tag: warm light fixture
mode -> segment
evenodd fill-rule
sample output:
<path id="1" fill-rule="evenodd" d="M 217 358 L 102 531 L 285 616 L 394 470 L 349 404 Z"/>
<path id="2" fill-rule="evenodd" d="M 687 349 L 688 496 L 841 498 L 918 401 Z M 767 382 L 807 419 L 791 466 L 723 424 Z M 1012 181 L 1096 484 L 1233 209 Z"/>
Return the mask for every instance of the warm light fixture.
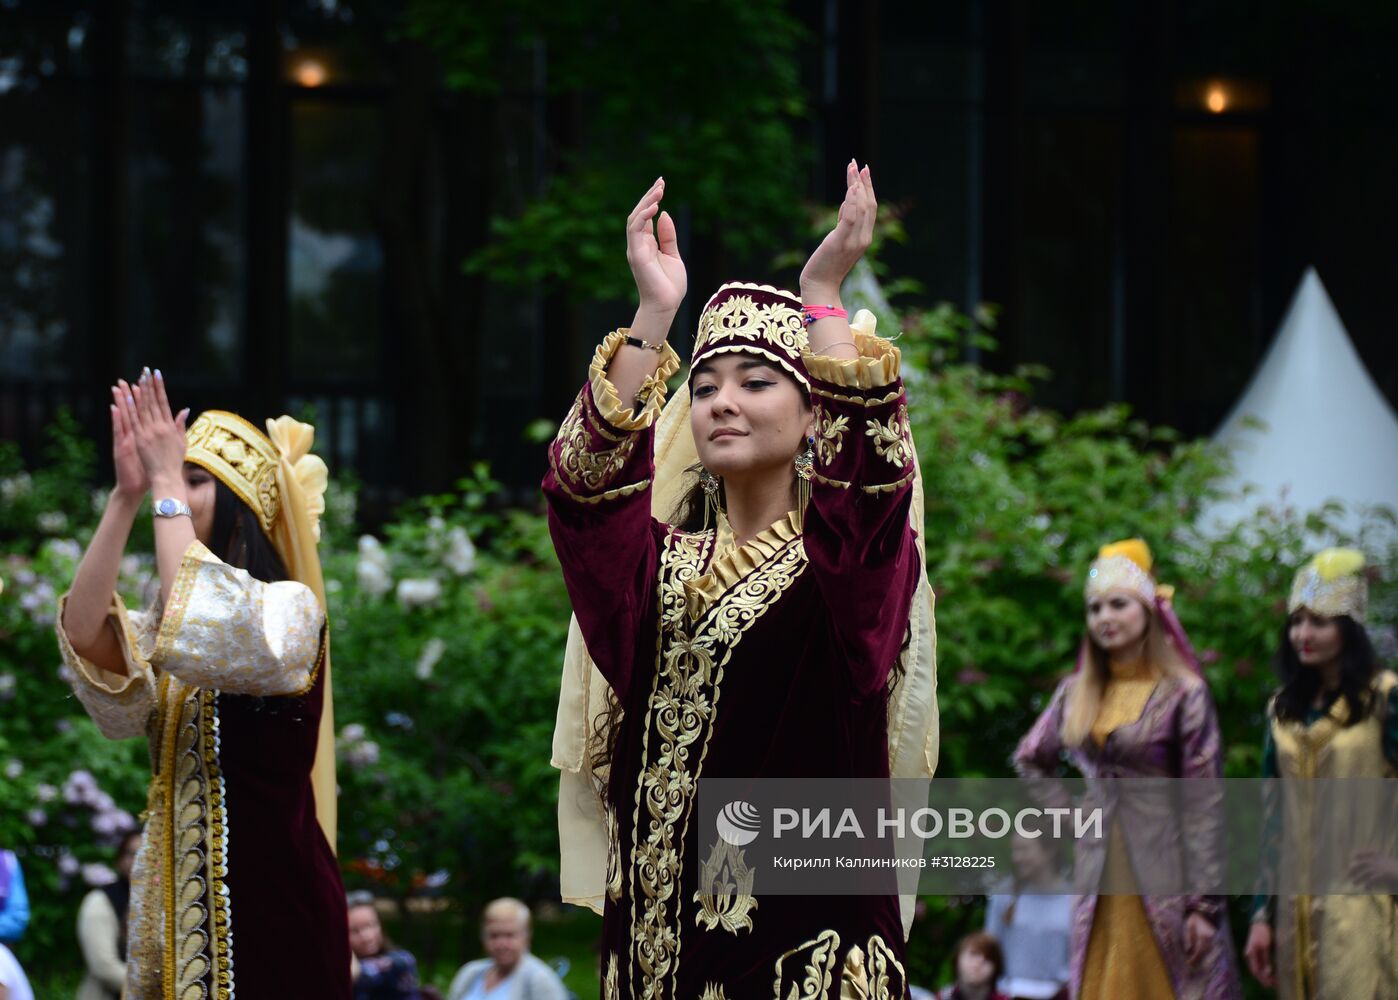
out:
<path id="1" fill-rule="evenodd" d="M 1215 84 L 1208 88 L 1205 99 L 1206 106 L 1211 113 L 1219 114 L 1226 110 L 1228 103 L 1228 93 L 1221 85 Z"/>
<path id="2" fill-rule="evenodd" d="M 294 76 L 298 84 L 304 87 L 312 88 L 321 86 L 326 80 L 326 69 L 321 63 L 313 59 L 303 59 L 295 67 Z"/>

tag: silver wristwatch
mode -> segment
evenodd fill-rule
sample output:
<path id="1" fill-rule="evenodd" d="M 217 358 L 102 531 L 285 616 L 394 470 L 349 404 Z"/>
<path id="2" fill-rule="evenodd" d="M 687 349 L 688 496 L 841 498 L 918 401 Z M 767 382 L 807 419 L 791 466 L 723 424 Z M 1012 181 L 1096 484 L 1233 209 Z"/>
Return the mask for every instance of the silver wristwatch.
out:
<path id="1" fill-rule="evenodd" d="M 169 497 L 155 500 L 153 506 L 155 516 L 169 518 L 183 515 L 192 518 L 192 510 L 186 502 Z"/>

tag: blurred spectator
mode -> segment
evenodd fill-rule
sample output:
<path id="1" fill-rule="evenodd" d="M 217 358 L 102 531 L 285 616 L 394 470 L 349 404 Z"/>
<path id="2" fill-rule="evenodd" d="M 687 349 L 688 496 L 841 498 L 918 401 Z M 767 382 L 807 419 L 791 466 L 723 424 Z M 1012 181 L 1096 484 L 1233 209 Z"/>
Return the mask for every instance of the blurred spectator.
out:
<path id="1" fill-rule="evenodd" d="M 0 943 L 15 943 L 22 937 L 29 919 L 29 904 L 23 875 L 17 856 L 11 851 L 0 848 Z"/>
<path id="2" fill-rule="evenodd" d="M 23 971 L 15 957 L 4 944 L 0 944 L 0 1000 L 34 1000 L 34 995 Z"/>
<path id="3" fill-rule="evenodd" d="M 94 889 L 83 899 L 77 918 L 77 935 L 86 968 L 86 974 L 76 995 L 76 1000 L 119 1000 L 125 983 L 126 933 L 130 894 L 130 878 L 133 864 L 142 839 L 140 830 L 127 834 L 121 842 L 115 864 L 117 880 L 109 885 Z"/>
<path id="4" fill-rule="evenodd" d="M 482 921 L 482 940 L 489 957 L 468 963 L 459 970 L 450 987 L 447 1000 L 567 1000 L 567 991 L 558 976 L 546 963 L 529 953 L 531 937 L 530 910 L 519 900 L 507 897 L 493 901 L 485 909 Z"/>
<path id="5" fill-rule="evenodd" d="M 1004 961 L 1000 945 L 994 937 L 983 932 L 975 932 L 964 937 L 958 944 L 954 958 L 956 981 L 937 994 L 937 1000 L 1010 1000 L 1007 996 L 996 989 L 996 983 L 1004 972 Z"/>
<path id="6" fill-rule="evenodd" d="M 1072 916 L 1075 899 L 1059 868 L 1052 841 L 1045 838 L 1032 839 L 1016 836 L 1012 844 L 1013 879 L 999 892 L 989 895 L 985 931 L 1001 943 L 1005 968 L 999 989 L 1017 1000 L 1067 1000 Z"/>
<path id="7" fill-rule="evenodd" d="M 383 931 L 372 893 L 354 892 L 347 897 L 350 944 L 353 957 L 353 1000 L 419 1000 L 420 994 L 416 961 L 408 951 L 395 948 Z"/>

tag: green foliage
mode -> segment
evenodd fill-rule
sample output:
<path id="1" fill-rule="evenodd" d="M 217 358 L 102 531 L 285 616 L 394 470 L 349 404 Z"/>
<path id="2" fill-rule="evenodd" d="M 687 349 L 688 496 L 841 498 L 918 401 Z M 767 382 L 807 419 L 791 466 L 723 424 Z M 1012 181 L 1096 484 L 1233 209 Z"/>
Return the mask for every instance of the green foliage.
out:
<path id="1" fill-rule="evenodd" d="M 53 629 L 58 595 L 68 586 L 96 520 L 94 501 L 106 498 L 92 491 L 95 452 L 69 413 L 61 411 L 52 428 L 44 466 L 26 472 L 11 444 L 0 450 L 0 625 L 0 844 L 20 855 L 31 902 L 30 927 L 16 951 L 25 963 L 77 953 L 72 929 L 78 902 L 91 885 L 107 879 L 117 839 L 133 826 L 144 799 L 148 766 L 144 746 L 136 742 L 115 745 L 104 740 L 76 703 L 63 680 Z M 149 559 L 126 558 L 118 586 L 127 600 L 136 603 L 153 570 Z"/>
<path id="2" fill-rule="evenodd" d="M 558 164 L 547 183 L 515 211 L 492 220 L 493 242 L 468 260 L 468 269 L 513 283 L 558 279 L 599 299 L 629 297 L 633 288 L 622 253 L 624 219 L 658 172 L 664 174 L 673 195 L 666 208 L 688 217 L 687 231 L 710 236 L 728 253 L 743 258 L 787 242 L 797 213 L 791 191 L 801 189 L 805 159 L 792 127 L 807 111 L 795 56 L 804 31 L 778 0 L 683 0 L 660 9 L 644 0 L 621 0 L 603 9 L 578 1 L 467 7 L 441 0 L 415 0 L 406 11 L 407 34 L 430 42 L 440 57 L 448 85 L 481 94 L 532 83 L 520 68 L 542 76 L 549 95 L 566 98 L 577 117 L 582 141 L 545 147 L 541 157 Z"/>
<path id="3" fill-rule="evenodd" d="M 326 562 L 334 635 L 333 657 L 340 733 L 341 851 L 352 881 L 398 897 L 430 888 L 471 907 L 492 895 L 519 894 L 557 870 L 557 838 L 553 821 L 556 774 L 548 764 L 561 654 L 568 618 L 567 599 L 542 515 L 525 511 L 494 511 L 489 500 L 498 488 L 481 466 L 451 494 L 427 497 L 406 507 L 385 531 L 386 541 L 363 537 L 356 552 L 334 552 Z"/>

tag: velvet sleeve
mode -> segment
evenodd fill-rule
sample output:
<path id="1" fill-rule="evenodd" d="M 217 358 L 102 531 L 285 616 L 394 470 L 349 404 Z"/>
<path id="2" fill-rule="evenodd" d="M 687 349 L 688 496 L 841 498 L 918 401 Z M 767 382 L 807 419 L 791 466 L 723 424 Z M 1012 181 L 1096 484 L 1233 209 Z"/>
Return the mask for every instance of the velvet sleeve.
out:
<path id="1" fill-rule="evenodd" d="M 165 608 L 150 663 L 190 685 L 239 695 L 278 696 L 305 694 L 316 682 L 326 645 L 326 615 L 313 591 L 296 581 L 263 582 L 215 557 L 205 546 L 195 540 L 186 551 Z"/>
<path id="2" fill-rule="evenodd" d="M 910 515 L 915 459 L 897 348 L 884 339 L 854 331 L 861 357 L 849 360 L 806 353 L 804 360 L 810 378 L 814 423 L 814 461 L 810 501 L 802 528 L 810 569 L 823 596 L 833 638 L 859 696 L 883 690 L 904 641 L 911 603 L 921 569 Z"/>
<path id="3" fill-rule="evenodd" d="M 1186 867 L 1198 885 L 1222 885 L 1225 849 L 1221 735 L 1216 711 L 1207 684 L 1195 678 L 1181 702 L 1177 721 L 1180 750 L 1180 777 L 1193 780 L 1184 783 L 1188 818 L 1183 839 Z M 1185 898 L 1186 911 L 1200 913 L 1217 925 L 1224 911 L 1225 901 L 1222 895 L 1194 894 Z"/>
<path id="4" fill-rule="evenodd" d="M 549 449 L 549 467 L 543 482 L 551 534 L 569 595 L 588 653 L 619 698 L 625 700 L 638 641 L 654 627 L 654 603 L 661 526 L 650 515 L 653 470 L 653 423 L 664 401 L 665 381 L 678 370 L 679 359 L 667 345 L 657 374 L 646 381 L 633 405 L 623 404 L 607 375 L 607 367 L 628 333 L 620 329 L 604 338 L 591 363 L 588 383 L 582 387 Z"/>

